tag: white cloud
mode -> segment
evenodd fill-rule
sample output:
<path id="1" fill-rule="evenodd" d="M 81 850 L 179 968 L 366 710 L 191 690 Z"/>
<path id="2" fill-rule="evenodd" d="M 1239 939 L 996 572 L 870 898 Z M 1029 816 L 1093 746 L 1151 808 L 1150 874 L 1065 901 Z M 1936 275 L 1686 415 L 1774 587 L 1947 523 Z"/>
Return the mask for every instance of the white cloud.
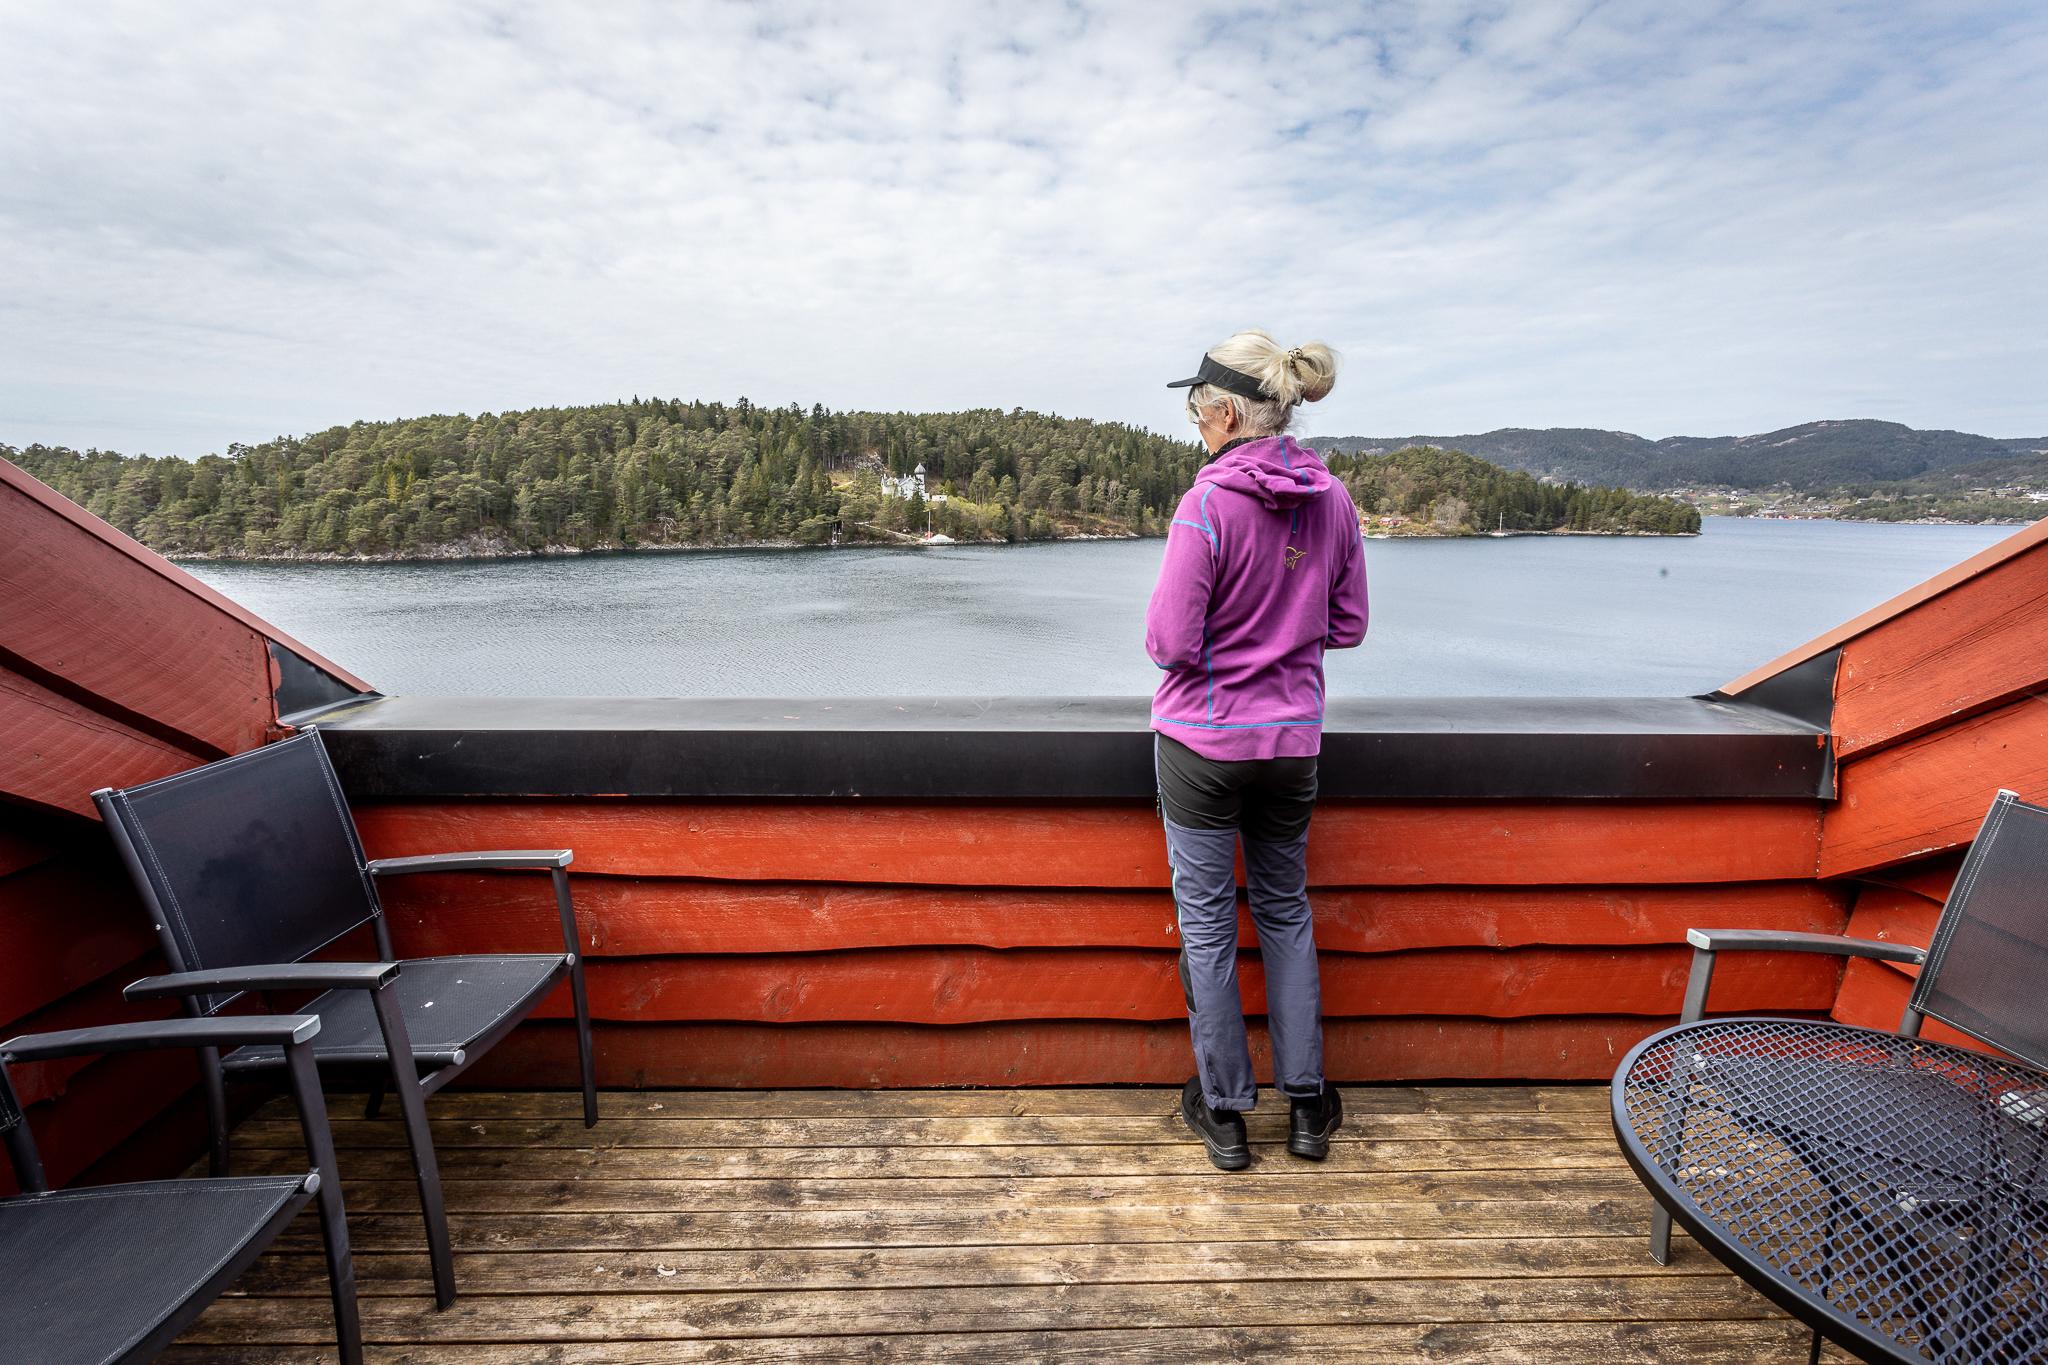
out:
<path id="1" fill-rule="evenodd" d="M 380 7 L 10 6 L 0 18 L 0 438 L 188 453 L 359 418 L 602 400 L 636 392 L 890 408 L 1022 405 L 1175 428 L 1175 399 L 1158 385 L 1241 324 L 1333 341 L 1351 365 L 1312 429 L 1387 434 L 1561 424 L 1711 434 L 1856 414 L 2021 436 L 2048 433 L 2045 307 L 2048 17 L 2035 5 L 1786 4 L 1389 4 L 1201 10 L 1180 4 Z"/>

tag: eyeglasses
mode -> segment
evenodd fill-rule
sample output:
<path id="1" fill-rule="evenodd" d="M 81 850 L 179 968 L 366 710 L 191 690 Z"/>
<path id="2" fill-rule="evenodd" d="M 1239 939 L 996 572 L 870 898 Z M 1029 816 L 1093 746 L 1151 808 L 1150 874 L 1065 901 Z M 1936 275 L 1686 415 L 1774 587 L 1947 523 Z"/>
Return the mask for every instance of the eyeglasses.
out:
<path id="1" fill-rule="evenodd" d="M 1186 410 L 1187 416 L 1190 421 L 1199 425 L 1203 419 L 1203 409 L 1190 397 L 1186 404 Z"/>

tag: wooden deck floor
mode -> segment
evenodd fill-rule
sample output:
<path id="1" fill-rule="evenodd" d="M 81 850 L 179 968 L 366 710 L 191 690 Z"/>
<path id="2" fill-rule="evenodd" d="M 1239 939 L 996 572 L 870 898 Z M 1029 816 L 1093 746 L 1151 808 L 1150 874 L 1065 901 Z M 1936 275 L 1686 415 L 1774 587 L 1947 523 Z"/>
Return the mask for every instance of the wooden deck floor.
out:
<path id="1" fill-rule="evenodd" d="M 477 1365 L 725 1360 L 1230 1361 L 1804 1361 L 1807 1335 L 1681 1235 L 1669 1270 L 1647 1260 L 1645 1196 L 1615 1152 L 1603 1087 L 1371 1087 L 1346 1090 L 1347 1122 L 1324 1166 L 1286 1155 L 1284 1107 L 1250 1116 L 1254 1166 L 1231 1176 L 1214 1171 L 1177 1121 L 1177 1093 L 1158 1090 L 606 1093 L 599 1127 L 582 1128 L 573 1096 L 549 1093 L 445 1094 L 432 1101 L 463 1295 L 445 1313 L 433 1310 L 416 1202 L 400 1128 L 337 1095 L 335 1121 L 371 1359 Z M 298 1226 L 189 1332 L 170 1359 L 239 1362 L 321 1360 L 332 1323 L 311 1220 Z M 297 1130 L 280 1101 L 238 1129 L 239 1168 L 274 1171 L 302 1161 Z"/>

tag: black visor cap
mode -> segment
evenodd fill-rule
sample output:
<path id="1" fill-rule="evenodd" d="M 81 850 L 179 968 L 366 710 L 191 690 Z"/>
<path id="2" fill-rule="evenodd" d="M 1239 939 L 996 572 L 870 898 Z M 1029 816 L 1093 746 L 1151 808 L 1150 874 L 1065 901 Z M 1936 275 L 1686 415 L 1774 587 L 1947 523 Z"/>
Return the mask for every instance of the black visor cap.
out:
<path id="1" fill-rule="evenodd" d="M 1273 396 L 1264 391 L 1259 382 L 1251 376 L 1221 364 L 1205 354 L 1195 377 L 1171 382 L 1167 387 L 1171 388 L 1204 385 L 1213 386 L 1249 399 L 1264 402 L 1275 401 Z"/>

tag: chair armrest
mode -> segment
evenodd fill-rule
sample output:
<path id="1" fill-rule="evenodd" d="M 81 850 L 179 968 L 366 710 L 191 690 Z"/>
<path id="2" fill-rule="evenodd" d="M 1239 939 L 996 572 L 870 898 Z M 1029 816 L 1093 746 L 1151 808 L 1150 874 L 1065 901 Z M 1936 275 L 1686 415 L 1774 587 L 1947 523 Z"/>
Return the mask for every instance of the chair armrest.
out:
<path id="1" fill-rule="evenodd" d="M 1696 929 L 1687 930 L 1687 940 L 1694 948 L 1709 952 L 1752 950 L 1815 953 L 1884 960 L 1914 965 L 1924 964 L 1927 949 L 1910 945 L 1803 932 L 1758 930 Z"/>
<path id="2" fill-rule="evenodd" d="M 329 989 L 380 989 L 396 978 L 400 969 L 396 962 L 355 963 L 335 962 L 308 962 L 235 967 L 174 973 L 141 979 L 123 988 L 124 998 L 131 1000 L 256 990 Z"/>
<path id="3" fill-rule="evenodd" d="M 374 877 L 443 871 L 511 870 L 546 870 L 568 867 L 574 859 L 572 849 L 553 850 L 509 850 L 448 853 L 370 860 L 366 868 Z"/>
<path id="4" fill-rule="evenodd" d="M 1811 953 L 1884 960 L 1913 965 L 1925 964 L 1926 950 L 1915 946 L 1821 934 L 1787 931 L 1694 928 L 1687 931 L 1687 942 L 1695 949 L 1680 1017 L 1681 1023 L 1693 1023 L 1703 1017 L 1717 954 L 1724 951 L 1767 951 Z"/>
<path id="5" fill-rule="evenodd" d="M 0 1061 L 8 1062 L 52 1060 L 67 1057 L 169 1047 L 229 1047 L 245 1045 L 289 1045 L 306 1042 L 319 1032 L 319 1018 L 307 1015 L 252 1015 L 156 1020 L 18 1036 L 0 1043 Z"/>
<path id="6" fill-rule="evenodd" d="M 546 870 L 552 873 L 565 952 L 574 968 L 580 961 L 580 938 L 576 925 L 566 870 L 573 862 L 573 851 L 568 849 L 549 850 L 509 850 L 462 852 L 370 860 L 366 870 L 378 877 L 428 872 L 495 870 Z"/>

